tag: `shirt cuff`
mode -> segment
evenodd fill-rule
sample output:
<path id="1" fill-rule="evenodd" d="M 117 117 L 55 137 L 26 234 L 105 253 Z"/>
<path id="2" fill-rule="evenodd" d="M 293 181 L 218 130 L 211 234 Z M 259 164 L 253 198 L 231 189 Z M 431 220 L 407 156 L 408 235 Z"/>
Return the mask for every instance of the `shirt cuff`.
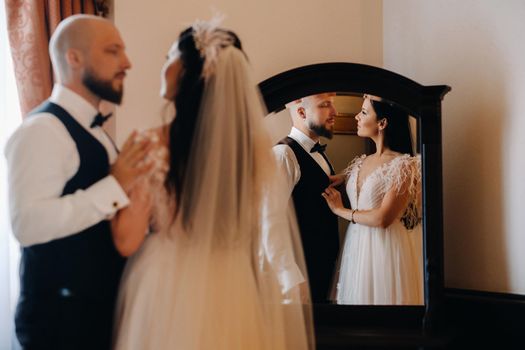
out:
<path id="1" fill-rule="evenodd" d="M 118 182 L 111 174 L 92 185 L 86 191 L 99 211 L 106 215 L 106 219 L 111 219 L 117 211 L 129 205 L 130 201 L 127 195 Z"/>
<path id="2" fill-rule="evenodd" d="M 281 286 L 281 290 L 283 294 L 287 293 L 290 289 L 305 281 L 305 278 L 295 263 L 294 265 L 289 268 L 279 272 L 277 277 Z"/>

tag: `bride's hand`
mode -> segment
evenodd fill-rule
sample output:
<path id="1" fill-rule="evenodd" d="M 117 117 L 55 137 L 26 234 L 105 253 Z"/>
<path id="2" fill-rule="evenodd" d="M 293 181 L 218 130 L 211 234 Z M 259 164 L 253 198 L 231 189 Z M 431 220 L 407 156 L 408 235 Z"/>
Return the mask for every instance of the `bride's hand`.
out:
<path id="1" fill-rule="evenodd" d="M 148 139 L 142 139 L 136 142 L 137 133 L 135 130 L 128 138 L 122 148 L 116 160 L 111 167 L 110 173 L 120 185 L 125 192 L 129 193 L 139 179 L 149 172 L 154 165 L 150 162 L 143 161 L 151 150 L 153 146 L 152 142 Z"/>
<path id="2" fill-rule="evenodd" d="M 334 214 L 337 214 L 340 210 L 344 208 L 341 195 L 339 191 L 330 186 L 330 187 L 326 188 L 325 192 L 321 194 L 325 199 L 329 207 Z"/>
<path id="3" fill-rule="evenodd" d="M 338 174 L 336 175 L 329 175 L 330 185 L 330 187 L 336 187 L 340 185 L 344 182 L 345 177 L 344 174 Z"/>

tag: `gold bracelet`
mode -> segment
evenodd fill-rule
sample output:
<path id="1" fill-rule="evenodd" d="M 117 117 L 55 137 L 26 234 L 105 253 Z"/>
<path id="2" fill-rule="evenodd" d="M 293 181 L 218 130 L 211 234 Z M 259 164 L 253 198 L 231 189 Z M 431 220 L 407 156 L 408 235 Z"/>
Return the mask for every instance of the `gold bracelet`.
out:
<path id="1" fill-rule="evenodd" d="M 356 222 L 354 220 L 354 214 L 357 210 L 358 209 L 354 209 L 353 211 L 352 209 L 350 221 L 352 224 L 356 224 Z"/>

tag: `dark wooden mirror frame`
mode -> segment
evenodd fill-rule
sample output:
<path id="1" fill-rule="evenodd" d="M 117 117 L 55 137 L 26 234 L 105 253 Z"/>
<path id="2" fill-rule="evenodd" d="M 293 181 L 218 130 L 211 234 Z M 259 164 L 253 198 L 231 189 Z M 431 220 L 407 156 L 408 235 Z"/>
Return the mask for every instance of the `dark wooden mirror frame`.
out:
<path id="1" fill-rule="evenodd" d="M 319 343 L 323 328 L 347 327 L 413 327 L 426 331 L 434 329 L 441 318 L 444 289 L 443 228 L 441 102 L 444 95 L 452 89 L 447 85 L 424 86 L 396 73 L 373 66 L 351 63 L 323 63 L 299 67 L 276 75 L 260 83 L 259 86 L 268 112 L 279 112 L 287 103 L 305 96 L 326 92 L 339 92 L 359 95 L 366 93 L 382 97 L 403 106 L 411 115 L 418 119 L 418 143 L 422 161 L 423 249 L 424 271 L 424 306 L 366 306 L 314 305 L 314 314 Z"/>

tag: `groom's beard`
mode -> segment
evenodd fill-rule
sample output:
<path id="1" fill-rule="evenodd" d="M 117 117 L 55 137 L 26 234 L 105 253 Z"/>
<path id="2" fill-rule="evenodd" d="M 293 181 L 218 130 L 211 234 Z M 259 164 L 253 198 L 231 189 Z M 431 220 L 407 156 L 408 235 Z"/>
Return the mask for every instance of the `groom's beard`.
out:
<path id="1" fill-rule="evenodd" d="M 111 80 L 105 80 L 99 79 L 91 69 L 87 69 L 82 79 L 83 84 L 94 94 L 98 96 L 102 99 L 119 105 L 121 104 L 123 93 L 123 87 L 120 91 L 113 88 Z"/>
<path id="2" fill-rule="evenodd" d="M 317 135 L 321 137 L 324 137 L 328 139 L 332 139 L 333 137 L 333 130 L 327 129 L 324 125 L 320 125 L 311 123 L 306 124 L 310 130 L 311 130 Z"/>

